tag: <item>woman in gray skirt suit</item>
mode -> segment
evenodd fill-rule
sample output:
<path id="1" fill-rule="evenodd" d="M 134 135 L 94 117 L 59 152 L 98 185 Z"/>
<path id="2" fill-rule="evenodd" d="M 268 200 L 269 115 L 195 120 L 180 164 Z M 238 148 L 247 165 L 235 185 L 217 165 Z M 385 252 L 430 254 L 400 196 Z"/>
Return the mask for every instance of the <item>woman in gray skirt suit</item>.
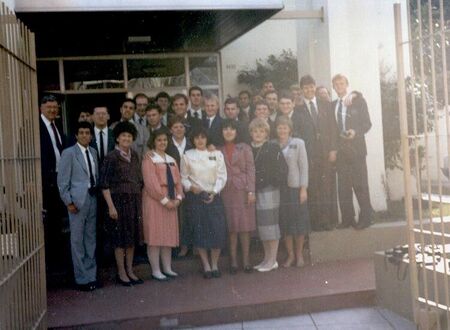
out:
<path id="1" fill-rule="evenodd" d="M 279 186 L 286 184 L 287 166 L 283 155 L 278 144 L 268 141 L 270 134 L 270 129 L 269 125 L 264 119 L 256 118 L 250 123 L 249 128 L 252 141 L 251 145 L 255 163 L 256 209 L 256 216 L 258 232 L 264 248 L 264 258 L 262 262 L 254 268 L 261 272 L 266 272 L 278 268 L 277 257 L 278 246 L 280 237 L 279 219 L 280 193 Z"/>
<path id="2" fill-rule="evenodd" d="M 295 260 L 298 267 L 304 266 L 303 249 L 305 235 L 309 233 L 310 229 L 310 222 L 307 204 L 308 170 L 308 160 L 304 141 L 298 138 L 292 138 L 293 124 L 288 116 L 279 116 L 276 122 L 276 130 L 279 144 L 288 166 L 288 173 L 286 183 L 280 186 L 281 203 L 280 214 L 280 226 L 281 232 L 286 248 L 288 256 L 283 266 L 290 267 Z M 294 238 L 295 240 L 295 251 L 294 248 Z"/>

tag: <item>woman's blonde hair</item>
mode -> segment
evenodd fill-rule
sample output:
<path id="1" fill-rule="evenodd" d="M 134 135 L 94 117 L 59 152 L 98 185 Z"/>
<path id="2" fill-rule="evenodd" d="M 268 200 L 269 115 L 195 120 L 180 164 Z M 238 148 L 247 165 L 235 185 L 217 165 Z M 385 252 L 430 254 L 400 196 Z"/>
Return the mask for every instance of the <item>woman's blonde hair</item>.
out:
<path id="1" fill-rule="evenodd" d="M 270 134 L 270 126 L 264 119 L 260 118 L 256 118 L 252 120 L 249 125 L 249 129 L 250 133 L 254 130 L 259 129 L 264 129 L 267 134 L 268 137 Z"/>
<path id="2" fill-rule="evenodd" d="M 276 128 L 281 125 L 286 125 L 288 126 L 290 130 L 290 134 L 292 134 L 293 128 L 293 123 L 291 119 L 287 116 L 286 115 L 282 115 L 277 118 L 275 126 Z"/>

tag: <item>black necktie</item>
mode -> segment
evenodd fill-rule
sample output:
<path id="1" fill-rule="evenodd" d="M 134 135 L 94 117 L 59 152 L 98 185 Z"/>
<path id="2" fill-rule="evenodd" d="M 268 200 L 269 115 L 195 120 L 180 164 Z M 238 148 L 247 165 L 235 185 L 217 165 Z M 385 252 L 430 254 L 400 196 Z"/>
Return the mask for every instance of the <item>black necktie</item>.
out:
<path id="1" fill-rule="evenodd" d="M 175 199 L 175 186 L 173 177 L 171 171 L 169 163 L 166 163 L 166 172 L 167 178 L 168 194 L 170 199 L 173 200 Z"/>
<path id="2" fill-rule="evenodd" d="M 340 99 L 337 113 L 338 121 L 338 125 L 341 132 L 344 132 L 345 130 L 344 124 L 342 116 L 343 107 L 342 104 L 342 100 Z"/>
<path id="3" fill-rule="evenodd" d="M 142 125 L 143 124 L 143 120 L 141 116 L 139 119 L 139 124 Z"/>
<path id="4" fill-rule="evenodd" d="M 313 102 L 314 101 L 310 101 L 310 110 L 312 118 L 313 118 L 314 124 L 317 124 L 318 117 L 317 110 Z"/>
<path id="5" fill-rule="evenodd" d="M 199 114 L 195 111 L 194 112 L 194 117 L 198 119 L 199 118 Z"/>
<path id="6" fill-rule="evenodd" d="M 89 152 L 87 148 L 85 152 L 86 154 L 88 167 L 89 173 L 91 189 L 95 187 L 95 181 L 92 170 L 92 166 L 91 161 L 89 156 Z"/>
<path id="7" fill-rule="evenodd" d="M 102 161 L 105 155 L 104 148 L 104 141 L 103 134 L 104 134 L 102 130 L 100 132 L 99 142 L 100 140 L 100 150 L 99 148 L 100 154 L 100 160 Z"/>
<path id="8" fill-rule="evenodd" d="M 60 154 L 62 153 L 63 148 L 58 134 L 56 126 L 54 122 L 51 122 L 51 127 L 55 138 L 56 144 Z"/>

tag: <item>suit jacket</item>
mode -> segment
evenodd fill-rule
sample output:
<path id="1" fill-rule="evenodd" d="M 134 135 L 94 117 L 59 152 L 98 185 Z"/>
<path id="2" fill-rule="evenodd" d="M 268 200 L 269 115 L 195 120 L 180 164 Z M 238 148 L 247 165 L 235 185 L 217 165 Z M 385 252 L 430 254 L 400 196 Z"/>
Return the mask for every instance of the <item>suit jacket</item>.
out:
<path id="1" fill-rule="evenodd" d="M 39 115 L 40 129 L 40 140 L 41 162 L 41 172 L 42 178 L 43 194 L 44 204 L 45 204 L 46 197 L 48 194 L 48 190 L 53 188 L 56 189 L 57 185 L 56 159 L 53 146 L 50 135 L 44 122 Z M 61 131 L 57 126 L 57 129 L 61 137 L 63 149 L 66 145 L 65 137 Z M 44 205 L 44 209 L 48 207 Z"/>
<path id="2" fill-rule="evenodd" d="M 223 120 L 218 113 L 216 115 L 210 127 L 208 127 L 209 125 L 209 121 L 206 117 L 202 120 L 203 122 L 203 127 L 207 130 L 209 141 L 209 143 L 214 145 L 215 146 L 222 146 L 224 143 L 222 129 L 222 124 Z"/>
<path id="3" fill-rule="evenodd" d="M 249 126 L 249 122 L 247 121 L 239 121 L 241 120 L 237 121 L 237 133 L 240 141 L 249 144 L 251 141 L 251 139 L 248 127 Z"/>
<path id="4" fill-rule="evenodd" d="M 299 137 L 304 140 L 308 157 L 309 167 L 312 170 L 315 163 L 325 161 L 328 159 L 329 152 L 337 150 L 337 132 L 338 130 L 333 110 L 331 108 L 331 103 L 317 99 L 318 121 L 316 126 L 305 103 L 296 110 L 300 114 L 299 119 Z"/>
<path id="5" fill-rule="evenodd" d="M 68 205 L 72 203 L 80 210 L 83 206 L 88 192 L 90 181 L 89 171 L 82 152 L 77 144 L 64 150 L 59 164 L 57 180 L 61 198 L 65 205 Z M 88 147 L 93 159 L 93 166 L 95 169 L 95 177 L 96 185 L 98 185 L 99 175 L 98 158 L 97 153 L 93 147 Z"/>
<path id="6" fill-rule="evenodd" d="M 181 156 L 179 152 L 177 147 L 174 144 L 172 139 L 169 139 L 169 142 L 166 151 L 166 153 L 175 159 L 179 168 L 180 168 Z M 189 139 L 189 138 L 186 137 L 186 141 L 185 152 L 193 148 L 193 146 Z"/>
<path id="7" fill-rule="evenodd" d="M 195 118 L 195 117 L 191 115 L 191 111 L 188 108 L 187 114 L 187 118 L 188 122 L 192 117 L 192 119 L 196 119 L 204 121 L 202 120 L 207 117 L 206 113 L 203 109 L 201 112 L 202 114 L 202 118 L 201 119 L 199 118 Z"/>
<path id="8" fill-rule="evenodd" d="M 252 148 L 254 158 L 255 168 L 255 181 L 256 189 L 259 190 L 271 185 L 275 187 L 286 184 L 287 180 L 288 169 L 286 161 L 278 144 L 267 140 L 260 148 Z"/>
<path id="9" fill-rule="evenodd" d="M 115 139 L 113 135 L 113 132 L 111 128 L 107 128 L 108 132 L 108 137 L 107 150 L 105 150 L 106 154 L 105 155 L 111 151 L 115 148 Z M 96 150 L 98 157 L 99 160 L 100 158 L 100 150 L 98 150 L 98 148 L 95 133 L 94 133 L 91 141 L 90 146 Z"/>
<path id="10" fill-rule="evenodd" d="M 227 182 L 225 186 L 232 185 L 238 190 L 243 190 L 247 192 L 255 192 L 255 166 L 251 147 L 244 143 L 237 143 L 231 158 L 230 160 L 225 153 L 225 147 L 219 148 L 224 155 L 227 172 Z"/>
<path id="11" fill-rule="evenodd" d="M 364 98 L 360 95 L 354 99 L 351 106 L 347 107 L 345 126 L 346 130 L 353 129 L 356 134 L 353 140 L 347 140 L 341 137 L 338 129 L 338 152 L 343 153 L 350 152 L 357 156 L 367 156 L 367 149 L 365 139 L 365 135 L 370 129 L 372 125 L 370 119 L 367 104 Z M 338 100 L 332 101 L 332 109 L 334 115 Z M 336 124 L 338 126 L 336 116 L 334 116 Z"/>

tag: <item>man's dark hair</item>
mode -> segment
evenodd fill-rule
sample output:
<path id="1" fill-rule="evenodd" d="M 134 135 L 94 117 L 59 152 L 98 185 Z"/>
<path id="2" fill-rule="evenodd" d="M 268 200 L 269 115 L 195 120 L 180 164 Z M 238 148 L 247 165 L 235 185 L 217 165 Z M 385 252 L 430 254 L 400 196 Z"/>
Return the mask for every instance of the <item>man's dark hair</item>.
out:
<path id="1" fill-rule="evenodd" d="M 293 98 L 292 93 L 285 91 L 281 92 L 278 96 L 278 100 L 281 100 L 282 98 L 287 99 L 291 99 L 289 100 L 293 101 Z"/>
<path id="2" fill-rule="evenodd" d="M 203 90 L 198 86 L 194 86 L 190 88 L 189 91 L 188 95 L 190 96 L 192 91 L 196 91 L 194 90 L 200 91 L 200 93 L 203 97 Z"/>
<path id="3" fill-rule="evenodd" d="M 48 102 L 55 102 L 59 103 L 57 97 L 54 95 L 45 95 L 47 96 L 43 96 L 40 101 L 40 105 L 42 105 Z"/>
<path id="4" fill-rule="evenodd" d="M 251 100 L 252 95 L 251 94 L 248 90 L 242 90 L 244 91 L 240 91 L 240 93 L 238 95 L 239 97 L 244 94 L 248 94 L 247 95 Z"/>
<path id="5" fill-rule="evenodd" d="M 156 95 L 154 100 L 156 101 L 154 102 L 157 102 L 159 98 L 165 98 L 169 100 L 170 102 L 170 98 L 169 94 L 163 91 L 161 92 L 160 92 Z"/>
<path id="6" fill-rule="evenodd" d="M 133 140 L 135 140 L 137 135 L 137 130 L 135 126 L 132 123 L 125 121 L 121 122 L 120 122 L 114 127 L 113 132 L 113 133 L 115 140 L 123 133 L 129 133 L 133 136 Z"/>
<path id="7" fill-rule="evenodd" d="M 185 126 L 187 123 L 186 119 L 180 117 L 175 115 L 173 115 L 169 120 L 167 124 L 167 127 L 170 128 L 177 123 L 181 123 Z"/>
<path id="8" fill-rule="evenodd" d="M 182 98 L 183 100 L 184 98 L 185 103 L 188 104 L 189 100 L 187 96 L 183 94 L 179 93 L 177 94 L 175 94 L 172 99 L 172 103 L 177 100 Z"/>
<path id="9" fill-rule="evenodd" d="M 239 104 L 237 99 L 235 98 L 227 98 L 225 101 L 224 105 L 227 106 L 225 105 L 232 104 L 236 104 L 237 107 Z"/>
<path id="10" fill-rule="evenodd" d="M 149 97 L 145 94 L 143 93 L 139 93 L 135 95 L 133 99 L 134 102 L 136 103 L 137 98 L 146 98 L 147 100 L 148 101 L 149 101 Z"/>
<path id="11" fill-rule="evenodd" d="M 133 99 L 129 98 L 127 98 L 123 100 L 121 104 L 122 107 L 124 105 L 122 104 L 129 102 L 133 103 L 136 108 L 136 103 Z"/>
<path id="12" fill-rule="evenodd" d="M 75 135 L 77 136 L 79 133 L 79 129 L 89 129 L 89 130 L 92 136 L 94 134 L 92 125 L 88 122 L 84 121 L 81 122 L 78 122 L 76 126 Z"/>
<path id="13" fill-rule="evenodd" d="M 311 75 L 306 75 L 302 77 L 301 76 L 300 83 L 300 87 L 302 88 L 306 85 L 311 85 L 311 84 L 315 85 L 316 83 L 314 79 Z"/>
<path id="14" fill-rule="evenodd" d="M 162 113 L 162 109 L 161 108 L 158 104 L 154 103 L 150 103 L 146 108 L 146 110 L 144 111 L 148 112 L 148 111 L 156 109 L 160 115 Z"/>

